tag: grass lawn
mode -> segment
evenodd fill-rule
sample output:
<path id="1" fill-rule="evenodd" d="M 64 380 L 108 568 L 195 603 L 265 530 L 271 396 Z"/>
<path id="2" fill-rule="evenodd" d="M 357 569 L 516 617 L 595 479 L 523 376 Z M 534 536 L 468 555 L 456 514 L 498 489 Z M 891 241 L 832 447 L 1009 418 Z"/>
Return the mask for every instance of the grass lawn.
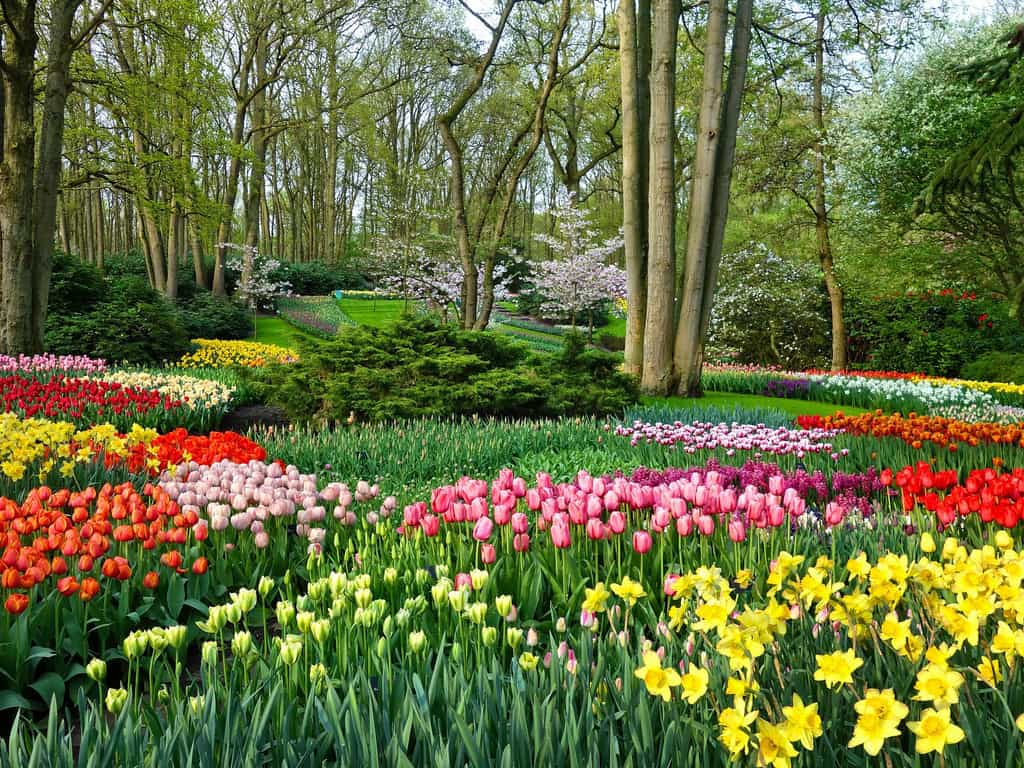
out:
<path id="1" fill-rule="evenodd" d="M 604 334 L 621 338 L 625 338 L 626 332 L 626 319 L 624 318 L 612 318 L 608 324 L 599 328 L 594 328 L 595 335 Z"/>
<path id="2" fill-rule="evenodd" d="M 294 347 L 297 340 L 311 338 L 281 318 L 275 317 L 256 316 L 256 333 L 253 341 L 285 347 Z"/>
<path id="3" fill-rule="evenodd" d="M 757 395 L 709 392 L 701 399 L 689 399 L 680 397 L 660 398 L 644 398 L 642 403 L 653 405 L 661 404 L 676 407 L 715 407 L 728 409 L 734 407 L 772 409 L 779 410 L 794 416 L 803 415 L 829 415 L 839 410 L 849 415 L 864 413 L 865 409 L 849 406 L 842 406 L 814 401 L 780 398 L 764 397 Z"/>
<path id="4" fill-rule="evenodd" d="M 411 310 L 414 306 L 412 302 L 407 302 L 401 299 L 343 299 L 338 302 L 343 312 L 357 324 L 375 327 L 381 327 L 395 321 L 406 311 L 407 307 Z"/>

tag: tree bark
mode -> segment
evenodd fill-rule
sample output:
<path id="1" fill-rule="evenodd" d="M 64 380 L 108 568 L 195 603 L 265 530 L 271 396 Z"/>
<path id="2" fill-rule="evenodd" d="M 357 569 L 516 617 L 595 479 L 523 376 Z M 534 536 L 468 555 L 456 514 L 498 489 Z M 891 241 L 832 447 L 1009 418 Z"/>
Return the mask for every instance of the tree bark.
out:
<path id="1" fill-rule="evenodd" d="M 622 184 L 624 253 L 627 276 L 627 309 L 624 366 L 627 373 L 639 376 L 642 370 L 647 298 L 647 224 L 644 217 L 648 192 L 643 183 L 649 158 L 644 150 L 649 126 L 644 122 L 640 104 L 640 80 L 647 80 L 649 73 L 644 70 L 638 54 L 637 16 L 633 0 L 620 0 L 618 11 L 620 74 L 622 111 Z M 640 0 L 642 6 L 649 0 Z M 649 37 L 649 17 L 647 31 Z"/>
<path id="2" fill-rule="evenodd" d="M 649 252 L 647 298 L 641 388 L 649 394 L 667 395 L 672 389 L 672 358 L 675 310 L 675 180 L 674 176 L 675 108 L 675 74 L 678 4 L 675 0 L 653 0 L 652 5 L 652 18 L 654 37 L 652 52 L 649 211 Z"/>
<path id="3" fill-rule="evenodd" d="M 821 0 L 816 18 L 815 63 L 813 83 L 813 109 L 815 136 L 813 151 L 814 157 L 814 204 L 815 226 L 818 256 L 830 301 L 831 313 L 832 347 L 831 369 L 835 371 L 844 370 L 847 366 L 846 335 L 844 313 L 844 293 L 835 273 L 826 198 L 825 146 L 827 137 L 824 116 L 824 98 L 823 100 L 826 8 L 825 2 Z"/>
<path id="4" fill-rule="evenodd" d="M 675 343 L 674 381 L 682 384 L 684 391 L 689 382 L 679 382 L 682 373 L 680 363 L 692 357 L 700 342 L 700 327 L 712 209 L 716 180 L 716 161 L 721 131 L 724 59 L 728 8 L 726 0 L 710 0 L 708 27 L 704 55 L 702 94 L 698 118 L 698 125 L 689 200 L 687 243 L 684 267 L 679 279 L 679 293 L 681 305 Z"/>
<path id="5" fill-rule="evenodd" d="M 753 0 L 737 0 L 736 21 L 733 31 L 728 78 L 719 126 L 719 136 L 714 165 L 714 187 L 711 194 L 711 207 L 708 228 L 699 316 L 696 329 L 685 327 L 681 321 L 677 338 L 676 363 L 680 394 L 689 397 L 702 396 L 701 379 L 705 345 L 714 300 L 727 220 L 736 143 L 750 48 Z"/>

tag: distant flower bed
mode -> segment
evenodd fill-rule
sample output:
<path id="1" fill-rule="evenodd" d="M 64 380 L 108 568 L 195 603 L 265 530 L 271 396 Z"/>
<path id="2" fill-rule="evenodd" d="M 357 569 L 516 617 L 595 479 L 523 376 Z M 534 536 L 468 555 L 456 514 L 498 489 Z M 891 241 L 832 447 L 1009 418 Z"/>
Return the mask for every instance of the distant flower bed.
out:
<path id="1" fill-rule="evenodd" d="M 305 331 L 321 336 L 329 337 L 334 336 L 341 327 L 355 325 L 354 321 L 343 312 L 335 299 L 329 296 L 299 296 L 280 298 L 277 303 L 278 314 L 289 323 Z"/>
<path id="2" fill-rule="evenodd" d="M 201 339 L 193 339 L 193 343 L 197 346 L 197 350 L 182 357 L 176 366 L 180 368 L 213 368 L 233 366 L 254 367 L 262 367 L 272 362 L 287 363 L 298 360 L 298 354 L 295 350 L 270 344 L 248 341 L 232 341 Z"/>

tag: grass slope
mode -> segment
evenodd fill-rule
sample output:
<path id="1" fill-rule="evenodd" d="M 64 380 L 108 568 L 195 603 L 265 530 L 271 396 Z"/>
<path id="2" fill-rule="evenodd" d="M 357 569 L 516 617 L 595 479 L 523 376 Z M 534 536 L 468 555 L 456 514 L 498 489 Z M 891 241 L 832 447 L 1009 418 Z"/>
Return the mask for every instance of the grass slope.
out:
<path id="1" fill-rule="evenodd" d="M 849 415 L 864 413 L 865 409 L 849 406 L 842 406 L 814 401 L 765 397 L 756 395 L 709 392 L 701 399 L 689 399 L 680 397 L 658 398 L 643 398 L 644 405 L 662 405 L 681 408 L 703 407 L 701 406 L 729 409 L 735 407 L 754 409 L 758 408 L 779 410 L 794 416 L 803 415 L 829 415 L 839 410 Z"/>
<path id="2" fill-rule="evenodd" d="M 413 309 L 413 303 L 400 299 L 343 299 L 338 302 L 343 312 L 357 324 L 375 327 L 380 327 L 393 322 L 399 318 L 407 308 Z"/>
<path id="3" fill-rule="evenodd" d="M 277 345 L 283 347 L 294 347 L 298 340 L 311 338 L 281 318 L 276 317 L 256 316 L 256 332 L 253 340 L 258 342 Z"/>

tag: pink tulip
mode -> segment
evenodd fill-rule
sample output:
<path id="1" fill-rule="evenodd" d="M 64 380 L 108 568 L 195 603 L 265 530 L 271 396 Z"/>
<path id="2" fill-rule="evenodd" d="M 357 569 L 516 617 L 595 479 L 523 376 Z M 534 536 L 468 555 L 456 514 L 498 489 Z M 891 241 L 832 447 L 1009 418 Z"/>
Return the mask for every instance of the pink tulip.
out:
<path id="1" fill-rule="evenodd" d="M 457 573 L 455 580 L 455 585 L 456 589 L 465 589 L 472 590 L 472 580 L 470 574 L 466 573 Z"/>
<path id="2" fill-rule="evenodd" d="M 419 525 L 421 517 L 421 513 L 417 505 L 407 505 L 404 510 L 404 516 L 403 521 L 405 526 L 410 527 L 415 527 Z"/>
<path id="3" fill-rule="evenodd" d="M 477 520 L 473 530 L 473 538 L 480 542 L 487 541 L 490 537 L 493 530 L 493 521 L 484 515 Z"/>
<path id="4" fill-rule="evenodd" d="M 774 475 L 768 478 L 768 485 L 770 493 L 778 496 L 783 493 L 783 477 L 780 475 Z"/>
<path id="5" fill-rule="evenodd" d="M 746 528 L 740 519 L 733 518 L 728 525 L 728 534 L 731 540 L 736 543 L 743 542 L 746 538 Z"/>
<path id="6" fill-rule="evenodd" d="M 522 553 L 529 550 L 530 542 L 530 537 L 528 533 L 521 533 L 514 536 L 513 544 L 516 552 Z"/>
<path id="7" fill-rule="evenodd" d="M 514 500 L 510 503 L 504 503 L 494 506 L 494 522 L 499 525 L 506 525 L 510 522 L 512 511 L 515 507 Z"/>
<path id="8" fill-rule="evenodd" d="M 495 547 L 490 544 L 483 544 L 481 547 L 481 561 L 485 564 L 494 564 L 496 557 Z"/>
<path id="9" fill-rule="evenodd" d="M 578 474 L 576 480 L 576 484 L 580 489 L 586 493 L 590 493 L 593 488 L 593 479 L 586 471 L 582 470 Z"/>
<path id="10" fill-rule="evenodd" d="M 674 585 L 676 580 L 680 578 L 679 574 L 669 573 L 665 578 L 663 584 L 663 591 L 666 596 L 672 597 L 676 594 Z"/>
<path id="11" fill-rule="evenodd" d="M 530 511 L 538 511 L 541 507 L 541 496 L 540 491 L 536 488 L 531 488 L 527 490 L 526 495 L 527 506 Z"/>
<path id="12" fill-rule="evenodd" d="M 694 522 L 692 517 L 688 515 L 676 519 L 676 527 L 677 533 L 681 536 L 686 537 L 690 535 L 693 529 Z"/>
<path id="13" fill-rule="evenodd" d="M 718 502 L 720 511 L 726 514 L 731 514 L 736 508 L 737 501 L 736 492 L 731 488 L 722 491 L 719 495 Z"/>
<path id="14" fill-rule="evenodd" d="M 593 518 L 600 517 L 606 508 L 602 502 L 602 497 L 596 494 L 592 494 L 586 498 L 586 516 L 589 518 Z"/>
<path id="15" fill-rule="evenodd" d="M 612 489 L 604 495 L 604 506 L 607 511 L 612 511 L 618 509 L 621 502 L 618 493 Z"/>
<path id="16" fill-rule="evenodd" d="M 450 486 L 445 486 L 434 490 L 431 495 L 431 508 L 435 515 L 443 515 L 451 509 L 454 498 L 454 489 Z"/>
<path id="17" fill-rule="evenodd" d="M 626 525 L 625 516 L 620 511 L 616 510 L 609 517 L 608 522 L 609 526 L 614 534 L 619 535 L 624 532 Z"/>
<path id="18" fill-rule="evenodd" d="M 663 507 L 657 507 L 652 517 L 652 526 L 656 528 L 660 531 L 668 527 L 671 523 L 671 517 L 668 510 Z"/>
<path id="19" fill-rule="evenodd" d="M 425 536 L 429 537 L 433 537 L 439 534 L 440 524 L 440 518 L 434 515 L 425 515 L 420 520 L 420 526 Z"/>
<path id="20" fill-rule="evenodd" d="M 598 519 L 592 518 L 586 522 L 586 530 L 588 538 L 592 540 L 601 540 L 604 536 L 604 524 Z"/>
<path id="21" fill-rule="evenodd" d="M 487 500 L 483 497 L 475 497 L 470 503 L 467 513 L 467 521 L 475 521 L 487 515 L 488 511 L 488 507 Z"/>
<path id="22" fill-rule="evenodd" d="M 256 547 L 260 549 L 265 548 L 269 545 L 270 541 L 269 535 L 266 531 L 262 531 L 254 536 L 254 543 Z"/>
<path id="23" fill-rule="evenodd" d="M 773 504 L 768 510 L 768 522 L 770 526 L 777 527 L 783 524 L 785 517 L 785 512 L 783 508 L 777 504 Z"/>
<path id="24" fill-rule="evenodd" d="M 526 485 L 524 479 L 518 477 L 513 479 L 511 488 L 513 495 L 517 498 L 523 498 L 526 494 Z"/>
<path id="25" fill-rule="evenodd" d="M 652 537 L 647 531 L 635 531 L 632 540 L 634 550 L 639 554 L 643 555 L 650 551 L 652 544 Z"/>
<path id="26" fill-rule="evenodd" d="M 529 524 L 529 522 L 527 515 L 521 512 L 517 512 L 512 514 L 510 521 L 513 532 L 517 534 L 527 533 Z"/>
<path id="27" fill-rule="evenodd" d="M 844 515 L 843 509 L 836 502 L 831 502 L 826 506 L 825 521 L 829 526 L 839 525 L 843 521 Z"/>
<path id="28" fill-rule="evenodd" d="M 714 518 L 709 515 L 701 515 L 697 521 L 697 527 L 700 534 L 706 536 L 711 535 L 714 531 L 715 527 Z"/>
<path id="29" fill-rule="evenodd" d="M 580 620 L 580 625 L 586 628 L 589 628 L 593 626 L 596 618 L 596 614 L 581 609 Z"/>
<path id="30" fill-rule="evenodd" d="M 553 545 L 557 548 L 562 549 L 570 547 L 571 543 L 570 530 L 568 524 L 563 521 L 559 520 L 552 523 L 550 533 Z"/>

